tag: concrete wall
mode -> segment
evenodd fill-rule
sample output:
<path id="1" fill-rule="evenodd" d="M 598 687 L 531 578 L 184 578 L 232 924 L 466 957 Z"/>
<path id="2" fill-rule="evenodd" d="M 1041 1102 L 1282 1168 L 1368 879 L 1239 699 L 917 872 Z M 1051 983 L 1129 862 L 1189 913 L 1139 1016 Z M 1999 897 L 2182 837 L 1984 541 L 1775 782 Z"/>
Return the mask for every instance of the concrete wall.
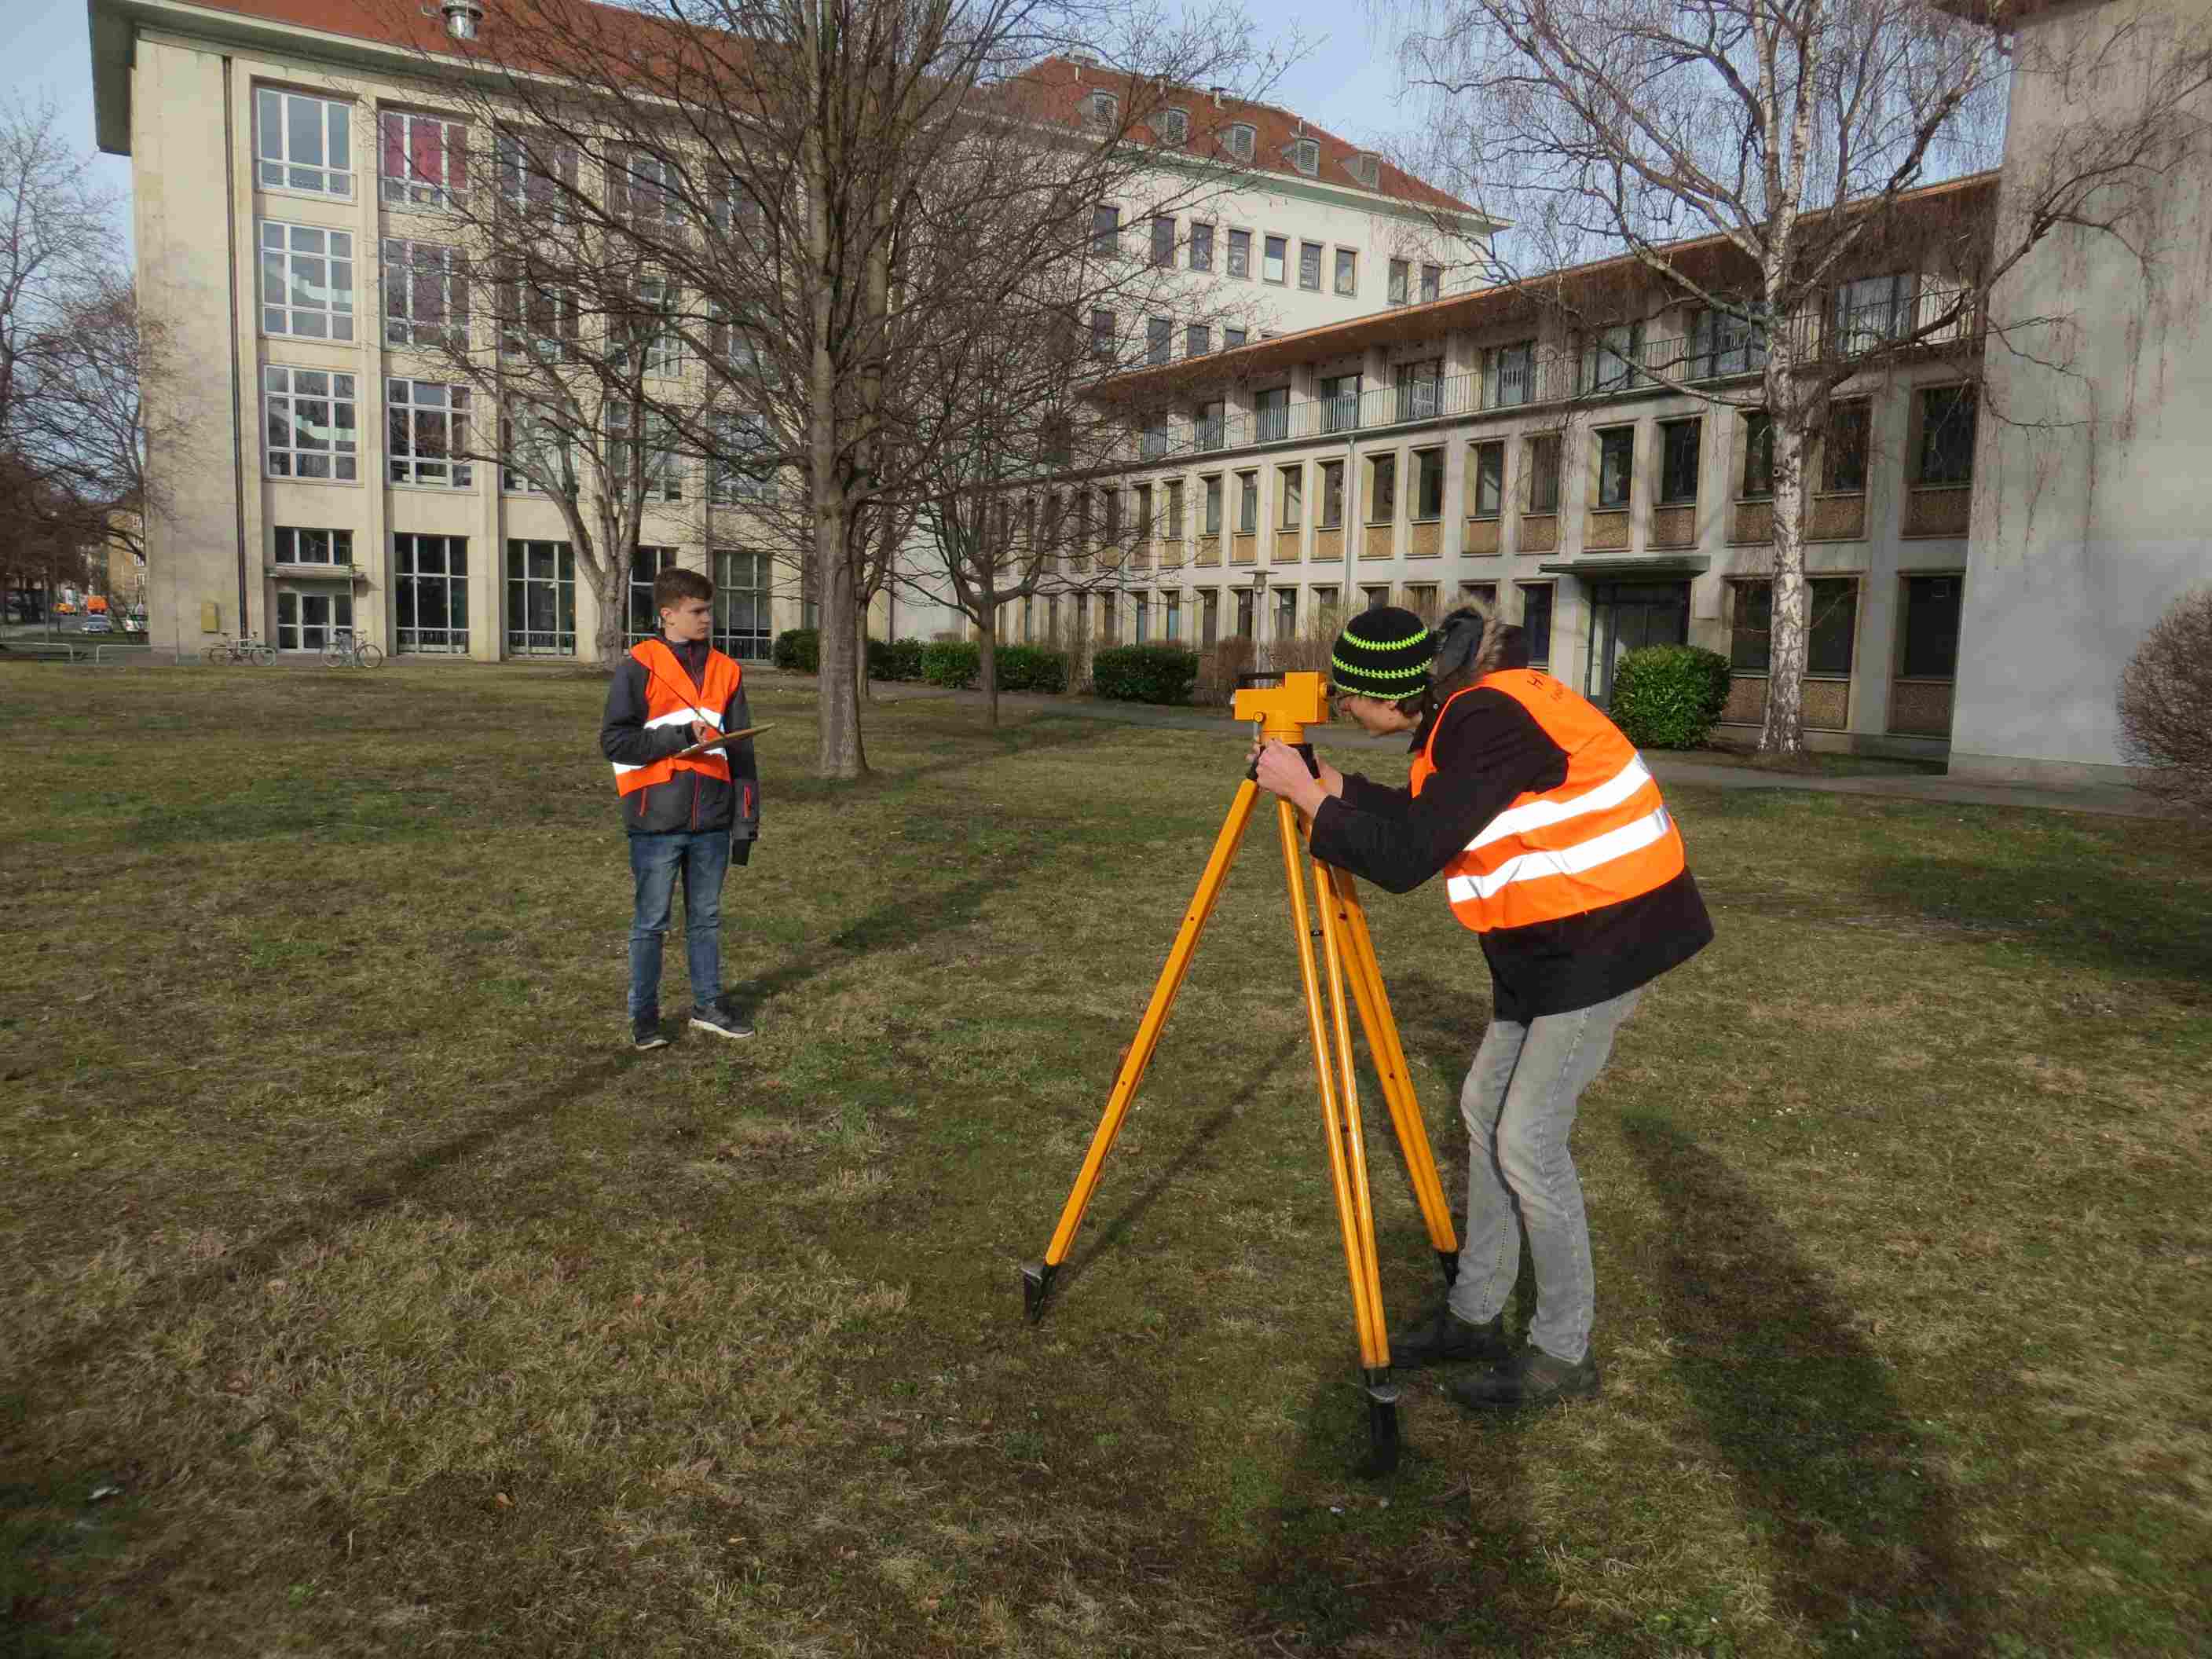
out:
<path id="1" fill-rule="evenodd" d="M 2114 706 L 2118 678 L 2145 631 L 2176 597 L 2212 580 L 2212 502 L 2205 468 L 2212 435 L 2212 335 L 2204 325 L 2212 292 L 2212 240 L 2206 237 L 2212 157 L 2200 142 L 2146 197 L 2127 234 L 2149 257 L 2140 261 L 2118 238 L 2087 230 L 2058 229 L 2001 283 L 1993 297 L 1993 325 L 2017 331 L 2019 350 L 1992 343 L 1980 437 L 1951 769 L 1960 775 L 2047 781 L 2111 781 L 2124 775 Z M 2080 122 L 2128 118 L 2179 35 L 2205 28 L 2212 9 L 2203 0 L 2124 1 L 2053 9 L 2025 21 L 2010 108 L 1999 245 L 2015 234 L 2021 185 Z M 2051 70 L 2108 54 L 2103 73 L 2066 88 Z M 2212 117 L 2212 100 L 2198 95 L 2192 112 Z"/>

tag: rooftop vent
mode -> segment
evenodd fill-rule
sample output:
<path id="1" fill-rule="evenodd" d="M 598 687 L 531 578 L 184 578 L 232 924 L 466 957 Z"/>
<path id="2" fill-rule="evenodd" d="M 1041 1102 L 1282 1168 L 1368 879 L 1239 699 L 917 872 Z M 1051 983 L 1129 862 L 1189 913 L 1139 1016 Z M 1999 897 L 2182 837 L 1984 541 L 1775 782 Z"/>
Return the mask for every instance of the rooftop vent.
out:
<path id="1" fill-rule="evenodd" d="M 486 9 L 478 0 L 441 0 L 437 14 L 442 15 L 447 33 L 455 40 L 471 41 L 477 40 Z"/>

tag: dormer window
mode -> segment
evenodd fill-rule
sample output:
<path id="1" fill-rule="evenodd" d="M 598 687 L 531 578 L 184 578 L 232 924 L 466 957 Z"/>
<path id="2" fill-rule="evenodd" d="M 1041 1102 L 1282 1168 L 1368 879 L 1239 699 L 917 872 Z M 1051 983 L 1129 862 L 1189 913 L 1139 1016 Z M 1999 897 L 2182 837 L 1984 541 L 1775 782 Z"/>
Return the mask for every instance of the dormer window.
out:
<path id="1" fill-rule="evenodd" d="M 1177 106 L 1159 111 L 1152 124 L 1158 140 L 1164 145 L 1181 146 L 1186 143 L 1188 136 L 1188 117 L 1187 112 Z"/>
<path id="2" fill-rule="evenodd" d="M 1379 188 L 1381 157 L 1373 152 L 1362 152 L 1354 155 L 1347 164 L 1354 178 L 1361 184 L 1370 190 Z"/>
<path id="3" fill-rule="evenodd" d="M 1081 106 L 1085 119 L 1096 125 L 1110 126 L 1118 119 L 1118 98 L 1112 93 L 1102 90 L 1093 90 L 1084 96 Z"/>
<path id="4" fill-rule="evenodd" d="M 1228 127 L 1226 136 L 1226 148 L 1229 155 L 1235 160 L 1249 163 L 1255 155 L 1256 129 L 1251 124 L 1236 123 Z"/>
<path id="5" fill-rule="evenodd" d="M 1296 140 L 1288 153 L 1294 167 L 1301 173 L 1310 177 L 1317 175 L 1319 162 L 1319 147 L 1317 140 L 1310 137 L 1302 137 Z"/>

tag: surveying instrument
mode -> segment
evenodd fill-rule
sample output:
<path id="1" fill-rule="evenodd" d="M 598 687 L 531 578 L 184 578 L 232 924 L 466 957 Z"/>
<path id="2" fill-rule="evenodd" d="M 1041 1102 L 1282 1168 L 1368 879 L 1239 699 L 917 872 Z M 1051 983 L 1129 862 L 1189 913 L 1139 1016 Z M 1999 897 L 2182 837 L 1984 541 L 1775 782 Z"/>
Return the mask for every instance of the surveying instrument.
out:
<path id="1" fill-rule="evenodd" d="M 1397 1390 L 1391 1372 L 1346 994 L 1356 1009 L 1419 1205 L 1448 1286 L 1457 1273 L 1457 1241 L 1376 961 L 1363 908 L 1349 873 L 1312 858 L 1314 899 L 1310 907 L 1300 856 L 1311 829 L 1291 801 L 1277 799 L 1277 820 L 1334 1192 L 1348 1273 L 1369 1419 L 1370 1455 L 1365 1473 L 1388 1474 L 1398 1461 Z M 1023 1268 L 1025 1312 L 1033 1323 L 1042 1317 L 1054 1279 L 1065 1261 L 1249 824 L 1259 793 L 1255 769 L 1249 770 L 1233 799 L 1133 1042 L 1126 1050 L 1105 1109 L 1045 1255 Z M 1319 771 L 1304 728 L 1329 720 L 1322 676 L 1313 672 L 1240 675 L 1233 702 L 1236 718 L 1255 722 L 1261 739 L 1279 739 L 1297 750 L 1317 777 Z"/>

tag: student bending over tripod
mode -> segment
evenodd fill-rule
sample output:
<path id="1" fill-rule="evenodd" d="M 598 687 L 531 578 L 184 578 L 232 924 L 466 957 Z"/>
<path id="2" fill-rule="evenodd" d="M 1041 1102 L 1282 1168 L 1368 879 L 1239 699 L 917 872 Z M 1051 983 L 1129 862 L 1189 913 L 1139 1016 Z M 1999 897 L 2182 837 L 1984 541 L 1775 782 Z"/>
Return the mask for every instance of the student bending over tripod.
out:
<path id="1" fill-rule="evenodd" d="M 1488 1363 L 1449 1391 L 1468 1407 L 1539 1404 L 1596 1393 L 1601 1379 L 1589 1348 L 1595 1291 L 1583 1195 L 1568 1145 L 1580 1094 L 1599 1072 L 1646 984 L 1709 943 L 1713 927 L 1686 865 L 1681 839 L 1640 756 L 1601 711 L 1557 680 L 1529 668 L 1522 631 L 1467 608 L 1432 632 L 1408 611 L 1383 606 L 1364 613 L 1336 638 L 1329 677 L 1331 702 L 1371 734 L 1413 732 L 1410 787 L 1395 789 L 1322 765 L 1316 779 L 1295 751 L 1278 742 L 1255 750 L 1258 782 L 1310 817 L 1312 855 L 1397 894 L 1444 873 L 1454 915 L 1478 935 L 1493 980 L 1493 1016 L 1460 1093 L 1471 1139 L 1468 1207 L 1457 1276 L 1445 1304 L 1418 1331 L 1389 1338 L 1394 1364 Z M 1526 1225 L 1539 1297 L 1527 1348 L 1514 1352 L 1504 1336 L 1503 1310 L 1517 1275 L 1521 1226 Z"/>

